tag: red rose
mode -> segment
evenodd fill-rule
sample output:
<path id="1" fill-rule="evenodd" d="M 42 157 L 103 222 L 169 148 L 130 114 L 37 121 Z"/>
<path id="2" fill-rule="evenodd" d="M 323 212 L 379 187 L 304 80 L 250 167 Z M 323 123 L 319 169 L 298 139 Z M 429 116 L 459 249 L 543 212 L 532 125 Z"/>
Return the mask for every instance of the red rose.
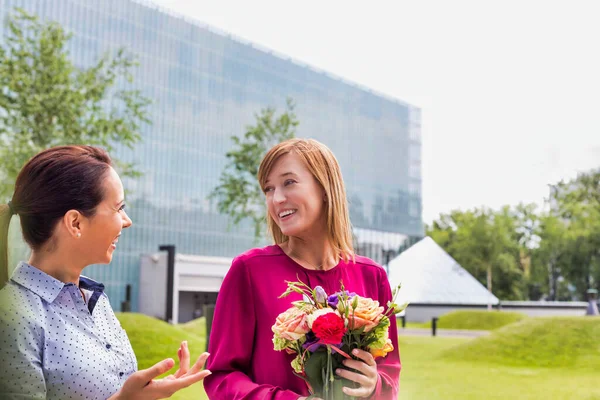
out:
<path id="1" fill-rule="evenodd" d="M 331 344 L 336 345 L 341 343 L 346 330 L 343 319 L 337 314 L 332 312 L 320 316 L 313 322 L 312 329 L 316 337 L 320 339 L 320 343 L 325 344 Z"/>

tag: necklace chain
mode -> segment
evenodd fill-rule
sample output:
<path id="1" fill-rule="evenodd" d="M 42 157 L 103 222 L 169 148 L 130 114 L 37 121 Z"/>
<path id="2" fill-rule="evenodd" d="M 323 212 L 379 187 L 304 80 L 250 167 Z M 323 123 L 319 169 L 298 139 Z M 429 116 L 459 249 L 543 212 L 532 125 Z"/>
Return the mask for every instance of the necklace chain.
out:
<path id="1" fill-rule="evenodd" d="M 323 263 L 319 264 L 320 265 L 315 265 L 311 263 L 300 257 L 292 250 L 291 252 L 290 250 L 290 256 L 306 263 L 313 267 L 317 270 L 322 270 Z"/>

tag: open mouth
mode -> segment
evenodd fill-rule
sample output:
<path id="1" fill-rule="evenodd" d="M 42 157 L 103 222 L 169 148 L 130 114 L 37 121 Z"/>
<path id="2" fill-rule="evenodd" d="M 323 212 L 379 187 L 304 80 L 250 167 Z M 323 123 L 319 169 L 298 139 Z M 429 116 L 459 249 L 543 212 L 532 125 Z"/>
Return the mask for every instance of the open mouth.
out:
<path id="1" fill-rule="evenodd" d="M 119 234 L 111 244 L 111 248 L 114 249 L 116 249 L 116 245 L 118 242 L 118 240 L 121 234 Z"/>
<path id="2" fill-rule="evenodd" d="M 295 214 L 297 210 L 293 209 L 288 209 L 290 210 L 286 210 L 279 212 L 278 216 L 280 220 L 284 220 L 288 219 L 293 215 Z"/>

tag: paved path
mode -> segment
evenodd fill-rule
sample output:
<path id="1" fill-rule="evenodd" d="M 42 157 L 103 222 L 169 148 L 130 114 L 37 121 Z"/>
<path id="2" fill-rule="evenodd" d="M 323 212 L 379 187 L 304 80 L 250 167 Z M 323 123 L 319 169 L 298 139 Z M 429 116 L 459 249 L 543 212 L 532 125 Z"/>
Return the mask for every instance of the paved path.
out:
<path id="1" fill-rule="evenodd" d="M 466 330 L 437 329 L 436 336 L 445 337 L 472 338 L 489 335 L 491 331 Z M 410 336 L 432 336 L 432 330 L 424 328 L 403 328 L 399 327 L 398 329 L 399 335 Z"/>

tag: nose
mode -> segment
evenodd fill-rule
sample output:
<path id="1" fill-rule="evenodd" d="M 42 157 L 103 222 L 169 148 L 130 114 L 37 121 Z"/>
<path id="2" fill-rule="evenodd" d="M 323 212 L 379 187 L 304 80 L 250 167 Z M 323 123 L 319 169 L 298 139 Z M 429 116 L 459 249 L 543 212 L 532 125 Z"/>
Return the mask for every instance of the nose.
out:
<path id="1" fill-rule="evenodd" d="M 273 199 L 274 203 L 279 204 L 285 202 L 286 198 L 283 192 L 283 190 L 279 190 L 275 189 L 273 195 Z"/>
<path id="2" fill-rule="evenodd" d="M 122 211 L 123 228 L 127 228 L 131 226 L 132 225 L 132 221 L 129 217 L 125 211 Z"/>

